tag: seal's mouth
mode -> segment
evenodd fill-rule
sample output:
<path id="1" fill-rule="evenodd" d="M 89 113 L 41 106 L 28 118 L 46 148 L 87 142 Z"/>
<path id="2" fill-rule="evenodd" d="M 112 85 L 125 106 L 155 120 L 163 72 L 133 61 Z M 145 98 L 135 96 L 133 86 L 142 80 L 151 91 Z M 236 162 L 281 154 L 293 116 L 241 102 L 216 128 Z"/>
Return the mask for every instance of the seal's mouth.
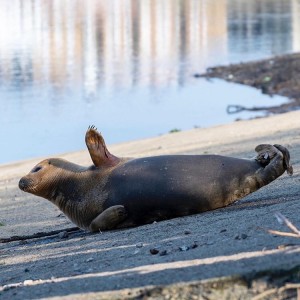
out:
<path id="1" fill-rule="evenodd" d="M 28 190 L 32 184 L 32 180 L 29 179 L 25 177 L 22 177 L 19 182 L 19 188 L 23 191 L 28 191 Z"/>

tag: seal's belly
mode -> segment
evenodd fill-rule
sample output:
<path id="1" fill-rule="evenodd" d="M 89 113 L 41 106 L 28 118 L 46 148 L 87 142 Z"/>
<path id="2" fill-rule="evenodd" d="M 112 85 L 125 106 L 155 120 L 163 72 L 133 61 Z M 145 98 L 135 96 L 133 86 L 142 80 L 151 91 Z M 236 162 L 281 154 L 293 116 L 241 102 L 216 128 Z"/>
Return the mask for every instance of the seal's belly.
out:
<path id="1" fill-rule="evenodd" d="M 167 219 L 173 217 L 187 215 L 213 209 L 224 206 L 225 201 L 236 188 L 243 184 L 246 176 L 253 174 L 261 166 L 254 161 L 217 156 L 213 155 L 197 156 L 192 155 L 188 156 L 178 155 L 173 156 L 162 156 L 136 159 L 128 162 L 115 169 L 109 177 L 106 189 L 108 192 L 108 199 L 105 204 L 104 209 L 113 205 L 124 205 L 130 217 L 138 223 L 145 223 L 145 218 L 156 220 Z"/>

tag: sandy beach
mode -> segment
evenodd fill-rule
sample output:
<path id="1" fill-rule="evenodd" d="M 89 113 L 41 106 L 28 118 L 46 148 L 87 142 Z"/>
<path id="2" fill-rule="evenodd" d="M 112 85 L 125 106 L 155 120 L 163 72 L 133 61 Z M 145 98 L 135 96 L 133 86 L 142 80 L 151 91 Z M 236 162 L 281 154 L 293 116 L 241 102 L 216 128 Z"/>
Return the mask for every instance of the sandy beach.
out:
<path id="1" fill-rule="evenodd" d="M 247 300 L 272 288 L 283 286 L 288 282 L 299 282 L 300 239 L 271 235 L 257 227 L 285 231 L 290 230 L 277 222 L 274 213 L 280 212 L 300 228 L 298 213 L 300 206 L 299 198 L 300 142 L 300 110 L 264 118 L 237 122 L 230 124 L 169 134 L 154 138 L 109 146 L 110 151 L 119 156 L 135 157 L 165 154 L 218 154 L 246 158 L 255 157 L 254 147 L 261 143 L 280 143 L 289 149 L 295 174 L 291 177 L 286 174 L 267 186 L 229 207 L 197 215 L 175 219 L 130 229 L 92 234 L 83 231 L 67 232 L 52 236 L 3 243 L 4 238 L 68 229 L 75 226 L 62 215 L 60 211 L 46 200 L 21 192 L 17 186 L 19 178 L 28 172 L 41 158 L 0 166 L 0 200 L 1 270 L 0 295 L 2 299 L 56 299 L 104 299 L 108 298 L 121 299 L 127 298 L 152 299 L 181 299 L 188 295 L 203 298 L 209 294 L 209 299 L 219 299 L 220 295 L 231 295 L 231 299 L 236 299 L 240 296 Z M 80 152 L 56 155 L 82 165 L 91 165 L 87 149 Z M 296 288 L 284 291 L 295 297 Z M 156 256 L 150 253 L 151 248 L 157 248 L 159 252 Z"/>

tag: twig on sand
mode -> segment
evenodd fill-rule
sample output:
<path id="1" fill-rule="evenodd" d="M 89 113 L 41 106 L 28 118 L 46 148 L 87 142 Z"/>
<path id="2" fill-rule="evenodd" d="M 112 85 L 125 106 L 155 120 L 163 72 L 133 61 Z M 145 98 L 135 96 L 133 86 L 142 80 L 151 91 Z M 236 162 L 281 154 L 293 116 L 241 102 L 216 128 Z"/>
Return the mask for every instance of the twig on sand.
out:
<path id="1" fill-rule="evenodd" d="M 267 229 L 266 231 L 271 234 L 282 236 L 291 237 L 300 238 L 300 236 L 296 234 L 288 232 L 283 232 L 275 230 L 271 230 Z"/>
<path id="2" fill-rule="evenodd" d="M 280 224 L 284 224 L 293 232 L 284 232 L 275 230 L 267 229 L 260 227 L 258 227 L 258 228 L 268 232 L 268 233 L 277 235 L 281 236 L 285 236 L 290 237 L 300 238 L 300 232 L 296 226 L 289 220 L 283 215 L 280 213 L 278 212 L 274 214 Z"/>
<path id="3" fill-rule="evenodd" d="M 300 237 L 300 232 L 295 225 L 293 225 L 291 221 L 290 221 L 283 215 L 279 212 L 275 213 L 275 216 L 280 223 L 286 223 L 284 224 L 288 227 L 296 234 Z"/>
<path id="4" fill-rule="evenodd" d="M 273 288 L 265 291 L 253 297 L 252 300 L 260 300 L 266 298 L 266 299 L 270 299 L 269 296 L 276 293 L 278 296 L 284 292 L 284 291 L 292 289 L 297 289 L 297 296 L 299 300 L 300 294 L 300 284 L 296 283 L 286 283 L 285 285 L 279 288 Z"/>

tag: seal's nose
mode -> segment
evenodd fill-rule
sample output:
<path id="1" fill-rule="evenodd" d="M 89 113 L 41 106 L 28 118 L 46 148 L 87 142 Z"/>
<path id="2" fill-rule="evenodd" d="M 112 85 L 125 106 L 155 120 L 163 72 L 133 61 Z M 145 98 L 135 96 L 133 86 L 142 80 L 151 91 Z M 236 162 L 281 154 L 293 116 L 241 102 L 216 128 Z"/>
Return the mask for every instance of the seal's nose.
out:
<path id="1" fill-rule="evenodd" d="M 24 190 L 28 184 L 28 182 L 25 178 L 21 178 L 19 182 L 19 188 L 22 190 Z"/>

